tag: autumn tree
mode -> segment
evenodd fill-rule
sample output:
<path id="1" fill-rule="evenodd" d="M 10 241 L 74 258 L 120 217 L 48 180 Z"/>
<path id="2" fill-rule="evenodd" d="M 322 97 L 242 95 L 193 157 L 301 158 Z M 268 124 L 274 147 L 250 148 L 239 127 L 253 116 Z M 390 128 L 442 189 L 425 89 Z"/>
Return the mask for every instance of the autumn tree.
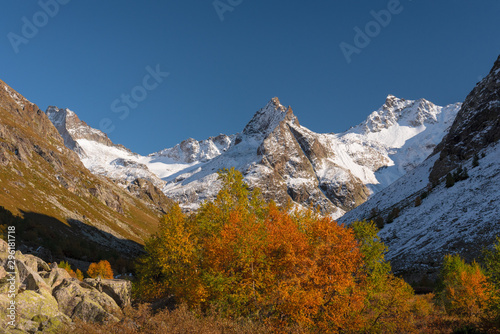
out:
<path id="1" fill-rule="evenodd" d="M 487 249 L 483 251 L 483 262 L 485 266 L 485 271 L 487 276 L 488 282 L 493 286 L 492 294 L 492 298 L 490 299 L 489 308 L 490 316 L 495 319 L 498 324 L 500 324 L 500 238 L 497 236 L 497 242 L 493 245 L 492 249 Z"/>
<path id="2" fill-rule="evenodd" d="M 97 263 L 91 263 L 87 271 L 87 275 L 92 278 L 96 278 L 99 276 L 103 279 L 112 279 L 114 278 L 112 269 L 110 263 L 106 260 L 102 260 Z"/>
<path id="3" fill-rule="evenodd" d="M 410 302 L 414 293 L 412 288 L 403 280 L 394 276 L 391 272 L 391 268 L 390 263 L 385 260 L 385 255 L 388 250 L 386 245 L 382 242 L 377 234 L 378 230 L 374 222 L 362 221 L 357 221 L 350 224 L 353 230 L 356 238 L 360 244 L 360 249 L 363 256 L 363 269 L 367 277 L 365 284 L 363 288 L 366 294 L 364 302 L 365 306 L 358 316 L 363 322 L 363 331 L 371 333 L 394 333 L 405 332 L 411 330 L 413 325 L 412 305 Z"/>
<path id="4" fill-rule="evenodd" d="M 439 291 L 437 295 L 438 301 L 442 303 L 445 308 L 447 313 L 467 318 L 476 318 L 482 316 L 490 303 L 492 287 L 479 264 L 475 262 L 468 264 L 457 254 L 453 255 L 446 255 L 440 272 L 440 282 Z"/>
<path id="5" fill-rule="evenodd" d="M 81 281 L 83 281 L 84 277 L 84 276 L 80 269 L 77 269 L 75 273 L 76 278 L 80 280 Z"/>
<path id="6" fill-rule="evenodd" d="M 204 299 L 205 292 L 199 281 L 200 280 L 198 267 L 199 253 L 198 241 L 195 231 L 194 221 L 183 214 L 178 204 L 172 206 L 168 213 L 160 220 L 159 231 L 148 240 L 145 245 L 146 255 L 139 260 L 137 268 L 139 280 L 136 285 L 138 294 L 144 299 L 154 299 L 174 294 L 178 299 L 187 301 L 191 304 L 200 304 Z"/>
<path id="7" fill-rule="evenodd" d="M 297 325 L 306 328 L 347 328 L 357 321 L 355 315 L 363 306 L 364 292 L 358 287 L 365 277 L 361 270 L 362 256 L 352 230 L 340 226 L 330 219 L 309 211 L 289 213 L 288 208 L 280 208 L 273 203 L 266 203 L 258 190 L 250 190 L 240 173 L 233 169 L 218 173 L 222 188 L 213 201 L 204 203 L 196 214 L 185 216 L 178 206 L 174 206 L 161 220 L 159 231 L 146 242 L 146 255 L 138 262 L 138 295 L 152 299 L 172 295 L 194 307 L 200 306 L 204 309 L 215 307 L 221 314 L 231 317 L 249 317 L 269 322 L 278 328 Z"/>

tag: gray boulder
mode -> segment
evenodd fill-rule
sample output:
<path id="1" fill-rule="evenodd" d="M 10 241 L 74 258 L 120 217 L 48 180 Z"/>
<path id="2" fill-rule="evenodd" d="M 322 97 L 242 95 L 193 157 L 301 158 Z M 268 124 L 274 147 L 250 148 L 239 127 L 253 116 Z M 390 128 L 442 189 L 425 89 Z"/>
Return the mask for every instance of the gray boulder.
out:
<path id="1" fill-rule="evenodd" d="M 47 322 L 51 319 L 60 319 L 60 323 L 69 323 L 70 319 L 59 311 L 57 300 L 50 294 L 50 292 L 43 289 L 38 293 L 31 290 L 27 290 L 20 293 L 16 296 L 16 309 L 18 317 L 17 323 L 24 324 L 30 322 L 36 322 L 38 327 L 43 322 Z M 56 323 L 52 322 L 50 326 L 55 327 Z"/>
<path id="2" fill-rule="evenodd" d="M 37 272 L 32 269 L 33 267 L 28 265 L 21 261 L 16 261 L 17 270 L 19 277 L 19 283 L 27 290 L 40 291 L 38 290 L 44 289 L 50 293 L 51 289 L 43 279 Z"/>
<path id="3" fill-rule="evenodd" d="M 122 317 L 122 311 L 114 300 L 106 294 L 100 292 L 90 285 L 77 279 L 64 279 L 61 284 L 53 289 L 53 294 L 59 305 L 61 311 L 72 319 L 80 319 L 87 322 L 99 323 L 118 322 L 118 317 Z"/>
<path id="4" fill-rule="evenodd" d="M 47 279 L 47 284 L 52 288 L 54 288 L 60 284 L 65 279 L 71 279 L 71 277 L 69 273 L 64 269 L 55 267 L 51 270 L 48 278 Z"/>
<path id="5" fill-rule="evenodd" d="M 49 266 L 46 262 L 39 258 L 31 254 L 24 254 L 19 251 L 16 251 L 16 261 L 19 261 L 24 263 L 34 271 L 36 272 L 41 271 L 50 271 L 50 267 Z"/>
<path id="6" fill-rule="evenodd" d="M 123 308 L 131 304 L 131 293 L 132 287 L 131 282 L 127 280 L 117 279 L 104 279 L 100 280 L 96 279 L 88 278 L 83 281 L 111 297 L 117 304 L 119 307 Z"/>

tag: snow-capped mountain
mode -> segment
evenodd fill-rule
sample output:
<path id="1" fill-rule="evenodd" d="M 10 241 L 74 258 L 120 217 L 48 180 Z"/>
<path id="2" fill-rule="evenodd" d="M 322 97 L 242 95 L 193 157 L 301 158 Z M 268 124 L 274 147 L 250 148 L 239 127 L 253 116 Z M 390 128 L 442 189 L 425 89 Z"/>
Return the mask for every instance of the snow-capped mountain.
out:
<path id="1" fill-rule="evenodd" d="M 166 157 L 176 161 L 189 164 L 195 162 L 205 162 L 214 158 L 224 152 L 230 147 L 234 140 L 234 136 L 229 136 L 222 134 L 202 141 L 198 141 L 192 138 L 185 140 L 171 148 L 168 148 L 153 154 L 150 156 L 161 157 Z"/>
<path id="2" fill-rule="evenodd" d="M 389 252 L 386 257 L 391 263 L 394 270 L 410 279 L 417 281 L 427 276 L 433 277 L 442 262 L 443 255 L 449 253 L 459 253 L 469 260 L 479 257 L 483 248 L 495 244 L 495 237 L 500 235 L 500 100 L 500 56 L 487 77 L 482 80 L 467 97 L 453 123 L 449 132 L 436 147 L 432 155 L 417 167 L 372 197 L 365 203 L 344 215 L 339 222 L 347 223 L 364 218 L 379 220 L 379 226 L 386 222 L 379 234 L 389 247 Z M 447 178 L 456 182 L 452 185 L 451 181 L 446 182 Z M 465 169 L 469 177 L 465 179 Z M 392 219 L 387 218 L 392 213 Z M 459 173 L 461 177 L 454 176 Z"/>
<path id="3" fill-rule="evenodd" d="M 126 186 L 138 177 L 150 180 L 168 196 L 180 202 L 185 208 L 194 209 L 204 200 L 213 198 L 218 191 L 217 171 L 222 168 L 235 167 L 242 171 L 249 185 L 260 187 L 266 197 L 283 204 L 290 200 L 299 205 L 318 206 L 325 212 L 337 217 L 361 204 L 373 193 L 379 191 L 416 166 L 428 156 L 446 133 L 460 107 L 459 103 L 443 107 L 437 106 L 423 99 L 415 101 L 400 99 L 389 94 L 382 108 L 370 114 L 366 121 L 341 134 L 318 134 L 300 125 L 291 108 L 283 106 L 277 98 L 273 98 L 265 107 L 259 110 L 241 132 L 233 136 L 220 135 L 199 142 L 191 138 L 173 147 L 145 156 L 133 153 L 120 145 L 114 145 L 105 134 L 88 126 L 67 109 L 49 108 L 46 112 L 60 132 L 68 146 L 77 152 L 85 166 L 94 173 L 108 176 Z"/>
<path id="4" fill-rule="evenodd" d="M 92 173 L 106 176 L 124 185 L 128 185 L 139 177 L 148 180 L 158 187 L 163 187 L 165 183 L 155 174 L 148 169 L 147 160 L 139 155 L 132 152 L 121 145 L 116 145 L 101 131 L 91 127 L 79 119 L 77 115 L 72 111 L 68 109 L 61 109 L 54 106 L 49 106 L 46 113 L 49 118 L 63 138 L 66 146 L 76 152 L 79 156 L 82 162 Z"/>

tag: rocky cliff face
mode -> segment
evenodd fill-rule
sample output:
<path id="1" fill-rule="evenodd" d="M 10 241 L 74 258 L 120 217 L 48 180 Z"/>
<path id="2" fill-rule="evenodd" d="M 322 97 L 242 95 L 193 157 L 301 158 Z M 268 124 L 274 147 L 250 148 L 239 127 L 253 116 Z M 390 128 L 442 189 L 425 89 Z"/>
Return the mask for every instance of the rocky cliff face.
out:
<path id="1" fill-rule="evenodd" d="M 318 134 L 300 125 L 291 108 L 284 107 L 275 97 L 266 106 L 257 112 L 241 133 L 237 134 L 233 144 L 227 150 L 208 162 L 184 169 L 173 178 L 166 177 L 167 184 L 164 191 L 184 205 L 188 206 L 213 197 L 218 189 L 215 172 L 220 168 L 234 166 L 243 172 L 249 185 L 261 188 L 265 196 L 283 205 L 289 201 L 304 206 L 319 206 L 323 212 L 337 217 L 361 204 L 374 192 L 383 188 L 412 169 L 428 156 L 445 134 L 461 104 L 439 107 L 423 99 L 415 101 L 400 99 L 390 95 L 382 107 L 371 114 L 365 122 L 341 134 Z"/>
<path id="2" fill-rule="evenodd" d="M 500 55 L 489 74 L 480 82 L 476 86 L 468 95 L 449 132 L 446 137 L 442 142 L 435 150 L 434 154 L 439 154 L 439 158 L 436 162 L 430 175 L 431 180 L 435 181 L 446 174 L 482 149 L 493 143 L 497 142 L 500 138 Z"/>
<path id="3" fill-rule="evenodd" d="M 85 122 L 81 121 L 75 113 L 67 108 L 63 109 L 53 106 L 49 106 L 46 113 L 49 118 L 63 138 L 67 147 L 75 151 L 73 147 L 78 145 L 75 140 L 84 139 L 94 141 L 109 146 L 115 146 L 105 133 L 89 126 Z"/>
<path id="4" fill-rule="evenodd" d="M 235 136 L 234 143 L 224 152 L 202 165 L 190 170 L 168 183 L 164 190 L 174 198 L 185 204 L 196 203 L 214 196 L 219 188 L 216 173 L 219 168 L 236 166 L 245 176 L 246 180 L 251 187 L 259 187 L 266 198 L 271 199 L 282 205 L 286 205 L 289 201 L 304 206 L 318 206 L 326 213 L 331 213 L 338 210 L 319 187 L 319 183 L 311 159 L 315 154 L 320 155 L 314 145 L 306 155 L 298 140 L 298 135 L 294 127 L 301 127 L 291 108 L 283 107 L 277 98 L 273 98 L 265 107 L 258 111 L 246 126 L 243 131 Z"/>

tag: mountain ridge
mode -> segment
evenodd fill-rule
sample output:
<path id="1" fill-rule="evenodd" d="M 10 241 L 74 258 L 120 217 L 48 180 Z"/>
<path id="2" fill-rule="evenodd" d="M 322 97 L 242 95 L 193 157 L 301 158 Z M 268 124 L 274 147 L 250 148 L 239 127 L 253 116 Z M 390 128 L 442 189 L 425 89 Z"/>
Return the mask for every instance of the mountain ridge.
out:
<path id="1" fill-rule="evenodd" d="M 214 197 L 219 186 L 216 171 L 221 168 L 238 167 L 251 187 L 262 187 L 265 196 L 283 205 L 290 201 L 300 206 L 319 206 L 324 213 L 332 214 L 335 218 L 362 203 L 373 193 L 383 188 L 425 159 L 444 135 L 460 104 L 439 107 L 424 99 L 414 101 L 401 99 L 389 94 L 383 106 L 369 115 L 365 121 L 340 134 L 318 134 L 300 125 L 291 107 L 284 107 L 277 97 L 273 98 L 262 108 L 257 111 L 241 132 L 230 136 L 222 134 L 200 141 L 190 138 L 176 145 L 145 156 L 134 154 L 119 145 L 99 142 L 88 136 L 72 137 L 87 154 L 79 154 L 86 167 L 94 173 L 109 177 L 126 186 L 138 176 L 150 181 L 180 203 L 187 210 L 196 209 L 201 202 Z M 404 151 L 398 159 L 398 150 Z M 413 138 L 415 143 L 406 146 Z M 72 131 L 61 129 L 62 133 Z"/>

